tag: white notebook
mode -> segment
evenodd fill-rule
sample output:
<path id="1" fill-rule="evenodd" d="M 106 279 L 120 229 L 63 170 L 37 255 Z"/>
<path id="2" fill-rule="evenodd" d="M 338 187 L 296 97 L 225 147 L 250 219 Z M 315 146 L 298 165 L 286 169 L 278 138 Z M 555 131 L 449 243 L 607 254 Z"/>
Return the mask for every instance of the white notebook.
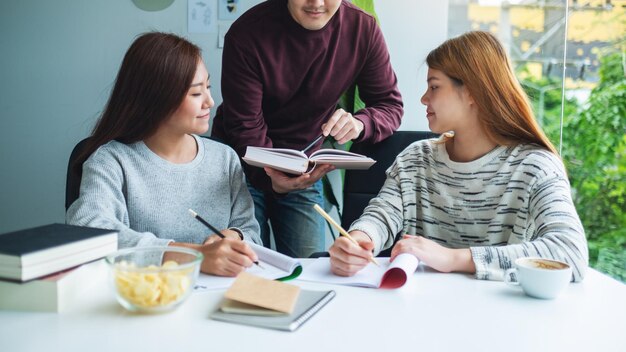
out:
<path id="1" fill-rule="evenodd" d="M 246 242 L 257 255 L 261 267 L 253 265 L 245 272 L 268 279 L 291 279 L 297 277 L 302 272 L 302 268 L 301 264 L 298 260 L 259 245 L 250 242 Z M 205 274 L 201 273 L 196 281 L 195 290 L 197 291 L 229 288 L 236 278 L 231 277 L 224 277 Z"/>
<path id="2" fill-rule="evenodd" d="M 338 276 L 332 273 L 330 267 L 330 258 L 327 257 L 319 258 L 309 265 L 304 268 L 303 272 L 298 278 L 298 280 L 364 287 L 373 288 L 387 288 L 391 289 L 403 286 L 415 271 L 419 263 L 418 259 L 414 256 L 408 253 L 404 253 L 397 256 L 391 264 L 388 258 L 375 258 L 380 265 L 380 267 L 370 263 L 364 268 L 353 276 L 349 277 Z"/>

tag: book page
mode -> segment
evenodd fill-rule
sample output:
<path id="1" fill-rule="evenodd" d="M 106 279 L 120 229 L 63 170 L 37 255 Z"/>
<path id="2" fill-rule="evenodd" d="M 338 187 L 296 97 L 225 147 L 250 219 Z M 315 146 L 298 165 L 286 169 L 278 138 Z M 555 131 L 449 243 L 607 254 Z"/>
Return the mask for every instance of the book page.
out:
<path id="1" fill-rule="evenodd" d="M 248 244 L 257 255 L 259 259 L 260 266 L 254 265 L 246 269 L 246 272 L 260 277 L 273 280 L 287 277 L 292 275 L 297 268 L 301 266 L 300 262 L 296 259 L 287 256 L 267 248 L 248 242 Z M 236 279 L 232 277 L 224 277 L 211 275 L 200 273 L 195 285 L 194 290 L 199 291 L 229 288 Z"/>
<path id="2" fill-rule="evenodd" d="M 384 274 L 381 280 L 379 287 L 389 289 L 399 288 L 405 284 L 409 278 L 416 270 L 419 263 L 418 259 L 414 255 L 407 253 L 402 253 L 396 257 Z"/>
<path id="3" fill-rule="evenodd" d="M 404 253 L 397 256 L 392 263 L 388 262 L 390 258 L 376 258 L 381 267 L 370 263 L 360 271 L 353 276 L 349 277 L 338 276 L 332 273 L 330 269 L 330 258 L 319 258 L 311 264 L 306 266 L 298 280 L 320 282 L 334 284 L 374 288 L 387 288 L 389 289 L 402 287 L 415 271 L 419 263 L 416 257 L 408 253 Z"/>
<path id="4" fill-rule="evenodd" d="M 367 169 L 377 162 L 376 161 L 366 156 L 346 151 L 334 149 L 321 149 L 310 155 L 310 160 L 318 163 L 327 164 L 332 164 L 338 168 L 351 169 Z"/>
<path id="5" fill-rule="evenodd" d="M 367 158 L 366 156 L 359 154 L 347 151 L 336 149 L 332 149 L 320 149 L 310 155 L 311 160 L 315 157 L 318 161 L 321 158 L 329 157 L 330 158 L 356 158 L 360 159 L 363 158 Z"/>
<path id="6" fill-rule="evenodd" d="M 281 171 L 293 174 L 300 174 L 306 171 L 309 167 L 309 162 L 308 158 L 305 154 L 298 151 L 286 149 L 278 149 L 279 153 L 277 150 L 269 148 L 247 147 L 246 153 L 242 159 L 248 164 L 253 166 L 262 167 L 268 166 Z"/>
<path id="7" fill-rule="evenodd" d="M 324 257 L 316 260 L 312 263 L 304 267 L 303 272 L 298 278 L 298 280 L 318 282 L 343 285 L 356 286 L 362 287 L 377 288 L 385 271 L 389 266 L 389 258 L 376 258 L 381 267 L 370 263 L 363 269 L 351 277 L 346 277 L 338 276 L 332 273 L 330 267 L 330 258 Z"/>
<path id="8" fill-rule="evenodd" d="M 300 151 L 292 149 L 280 148 L 270 148 L 256 147 L 248 146 L 247 151 L 249 150 L 256 153 L 266 153 L 275 154 L 300 158 L 308 159 L 307 155 Z"/>
<path id="9" fill-rule="evenodd" d="M 336 149 L 322 149 L 313 153 L 310 158 L 300 151 L 289 149 L 278 149 L 254 147 L 248 146 L 242 159 L 249 165 L 260 167 L 270 167 L 280 171 L 297 175 L 311 172 L 316 163 L 331 164 L 338 168 L 361 170 L 370 168 L 376 161 L 368 157 L 358 154 Z"/>
<path id="10" fill-rule="evenodd" d="M 252 243 L 248 243 L 252 249 L 257 255 L 262 262 L 267 263 L 279 269 L 291 274 L 297 267 L 301 265 L 298 259 L 295 259 L 283 254 L 262 246 Z"/>
<path id="11" fill-rule="evenodd" d="M 200 273 L 196 282 L 194 289 L 196 291 L 200 291 L 220 289 L 224 289 L 231 286 L 235 279 L 234 277 L 226 277 L 211 275 Z M 291 273 L 264 262 L 259 260 L 261 267 L 254 265 L 246 269 L 246 272 L 252 274 L 268 279 L 272 279 L 272 280 L 284 277 L 289 276 Z"/>

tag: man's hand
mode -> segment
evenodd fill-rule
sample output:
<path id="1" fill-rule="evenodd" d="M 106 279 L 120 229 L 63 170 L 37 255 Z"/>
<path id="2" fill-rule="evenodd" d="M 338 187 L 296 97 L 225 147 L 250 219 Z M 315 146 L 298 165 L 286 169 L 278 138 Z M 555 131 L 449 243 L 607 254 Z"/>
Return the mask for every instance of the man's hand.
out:
<path id="1" fill-rule="evenodd" d="M 327 173 L 335 169 L 334 165 L 322 164 L 318 164 L 311 173 L 302 175 L 297 177 L 292 177 L 280 171 L 271 168 L 265 167 L 264 170 L 271 180 L 273 190 L 277 193 L 288 193 L 292 191 L 308 188 L 320 179 Z"/>
<path id="2" fill-rule="evenodd" d="M 361 231 L 351 231 L 350 235 L 360 244 L 357 246 L 345 236 L 340 236 L 329 249 L 330 256 L 331 270 L 334 274 L 341 276 L 352 276 L 365 267 L 369 263 L 374 245 L 369 236 Z"/>
<path id="3" fill-rule="evenodd" d="M 340 145 L 359 137 L 364 128 L 364 124 L 359 120 L 355 118 L 349 113 L 339 108 L 329 119 L 326 123 L 322 125 L 323 136 L 331 135 Z"/>

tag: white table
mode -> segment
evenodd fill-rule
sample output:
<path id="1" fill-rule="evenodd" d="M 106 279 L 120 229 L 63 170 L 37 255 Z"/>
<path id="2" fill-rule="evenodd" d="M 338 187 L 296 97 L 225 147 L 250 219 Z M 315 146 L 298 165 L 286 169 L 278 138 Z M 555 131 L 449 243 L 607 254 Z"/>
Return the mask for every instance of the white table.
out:
<path id="1" fill-rule="evenodd" d="M 0 351 L 272 351 L 400 351 L 409 349 L 415 351 L 626 351 L 626 285 L 590 269 L 584 282 L 570 285 L 557 300 L 547 301 L 527 297 L 519 290 L 500 282 L 480 281 L 464 274 L 442 274 L 420 266 L 411 281 L 399 290 L 379 290 L 292 281 L 308 289 L 335 289 L 338 296 L 298 330 L 291 333 L 217 322 L 207 318 L 221 299 L 223 291 L 195 292 L 184 305 L 172 312 L 159 315 L 140 315 L 127 312 L 115 301 L 104 277 L 89 292 L 75 310 L 61 314 L 0 311 Z"/>

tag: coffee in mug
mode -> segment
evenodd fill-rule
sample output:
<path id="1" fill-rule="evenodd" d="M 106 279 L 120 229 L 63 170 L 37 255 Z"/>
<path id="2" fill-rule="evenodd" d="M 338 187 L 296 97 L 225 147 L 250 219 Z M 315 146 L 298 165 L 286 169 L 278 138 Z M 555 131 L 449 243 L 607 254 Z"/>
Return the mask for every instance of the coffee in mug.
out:
<path id="1" fill-rule="evenodd" d="M 519 258 L 514 262 L 515 268 L 507 270 L 505 274 L 505 283 L 512 285 L 519 285 L 527 295 L 537 298 L 548 299 L 554 299 L 571 280 L 572 274 L 572 270 L 569 264 L 557 260 L 538 258 Z"/>
<path id="2" fill-rule="evenodd" d="M 554 270 L 559 270 L 566 269 L 570 266 L 564 263 L 552 260 L 542 259 L 535 259 L 527 258 L 530 259 L 526 262 L 531 266 L 539 269 Z"/>

